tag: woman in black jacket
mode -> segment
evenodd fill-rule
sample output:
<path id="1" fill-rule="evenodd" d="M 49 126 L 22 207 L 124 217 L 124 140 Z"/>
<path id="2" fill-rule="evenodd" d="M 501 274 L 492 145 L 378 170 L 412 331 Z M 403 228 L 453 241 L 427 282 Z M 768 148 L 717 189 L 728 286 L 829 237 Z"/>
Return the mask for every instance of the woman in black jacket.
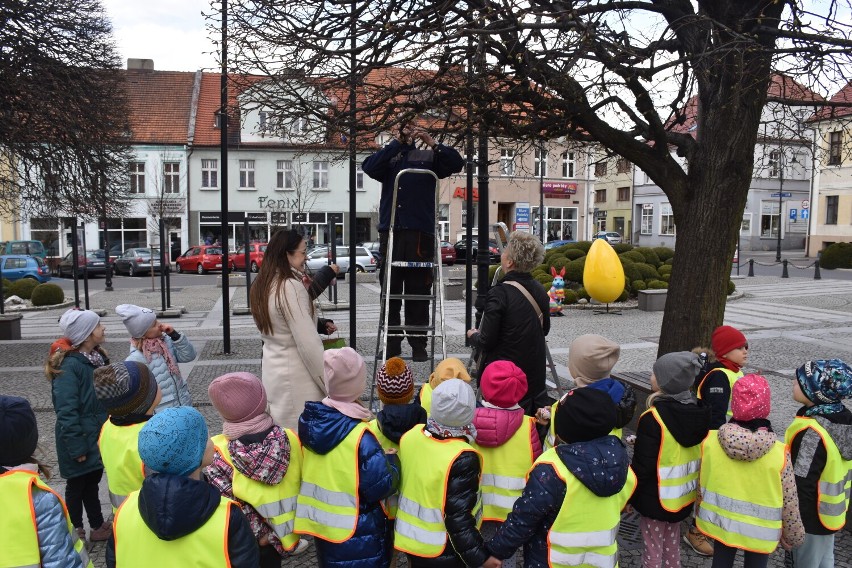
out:
<path id="1" fill-rule="evenodd" d="M 485 308 L 479 328 L 470 329 L 467 333 L 473 347 L 482 351 L 482 359 L 479 363 L 479 370 L 496 360 L 509 360 L 522 369 L 527 376 L 527 391 L 519 403 L 527 415 L 534 416 L 537 407 L 549 406 L 552 401 L 547 400 L 545 380 L 546 372 L 546 336 L 550 329 L 549 312 L 549 298 L 542 285 L 531 276 L 530 271 L 543 261 L 544 249 L 539 239 L 530 233 L 516 231 L 510 234 L 508 245 L 501 256 L 501 267 L 505 275 L 502 281 L 488 291 Z M 521 288 L 527 292 L 538 308 L 536 309 Z"/>

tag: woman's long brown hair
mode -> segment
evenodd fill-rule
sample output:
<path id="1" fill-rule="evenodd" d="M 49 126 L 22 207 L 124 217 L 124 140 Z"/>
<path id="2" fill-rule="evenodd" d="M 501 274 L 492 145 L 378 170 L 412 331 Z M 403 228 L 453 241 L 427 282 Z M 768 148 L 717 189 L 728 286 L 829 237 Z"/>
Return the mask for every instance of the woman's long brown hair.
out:
<path id="1" fill-rule="evenodd" d="M 289 263 L 288 253 L 295 252 L 303 240 L 303 236 L 293 229 L 286 230 L 282 229 L 275 232 L 269 242 L 257 277 L 251 288 L 250 295 L 252 316 L 260 332 L 267 335 L 273 334 L 268 298 L 273 293 L 276 299 L 275 306 L 281 316 L 285 317 L 284 305 L 280 302 L 287 302 L 280 294 L 280 289 L 286 280 L 297 278 Z"/>

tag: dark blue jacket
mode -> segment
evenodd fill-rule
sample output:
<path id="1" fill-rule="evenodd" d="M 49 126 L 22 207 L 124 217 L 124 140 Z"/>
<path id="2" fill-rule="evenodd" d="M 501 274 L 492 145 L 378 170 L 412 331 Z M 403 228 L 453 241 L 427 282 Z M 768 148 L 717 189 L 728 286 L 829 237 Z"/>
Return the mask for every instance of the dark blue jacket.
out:
<path id="1" fill-rule="evenodd" d="M 544 568 L 548 567 L 547 535 L 566 497 L 566 485 L 550 464 L 538 464 L 531 471 L 522 495 L 515 503 L 512 511 L 493 537 L 486 545 L 491 554 L 500 559 L 509 558 L 523 545 L 526 568 Z M 556 447 L 557 455 L 571 472 L 590 490 L 596 495 L 606 497 L 618 494 L 626 482 L 629 465 L 629 456 L 623 443 L 615 436 L 606 436 L 591 441 L 572 444 L 563 444 Z"/>
<path id="2" fill-rule="evenodd" d="M 427 420 L 427 414 L 420 404 L 419 399 L 409 404 L 393 404 L 384 406 L 382 410 L 377 413 L 377 423 L 382 433 L 395 444 L 399 444 L 401 437 L 418 424 L 425 424 Z"/>
<path id="3" fill-rule="evenodd" d="M 398 140 L 394 140 L 364 160 L 361 168 L 370 177 L 382 183 L 379 213 L 378 231 L 383 232 L 389 231 L 394 184 L 396 176 L 402 169 L 411 168 L 427 169 L 434 172 L 440 180 L 461 171 L 465 164 L 464 158 L 453 148 L 438 143 L 433 150 L 419 150 L 412 144 L 403 144 Z M 435 179 L 427 174 L 406 174 L 400 178 L 395 223 L 395 229 L 415 230 L 430 234 L 435 234 Z"/>
<path id="4" fill-rule="evenodd" d="M 139 498 L 140 515 L 148 528 L 159 538 L 166 541 L 174 540 L 191 534 L 203 526 L 215 511 L 223 497 L 217 490 L 204 481 L 195 480 L 188 477 L 159 473 L 155 473 L 144 479 Z M 227 546 L 231 568 L 256 568 L 259 564 L 259 554 L 257 542 L 248 522 L 239 506 L 231 506 L 227 540 Z M 111 539 L 106 552 L 106 563 L 109 568 L 115 568 L 114 539 Z"/>
<path id="5" fill-rule="evenodd" d="M 386 455 L 374 435 L 368 431 L 362 436 L 358 452 L 359 482 L 358 488 L 360 508 L 355 532 L 351 538 L 340 544 L 315 539 L 319 564 L 324 567 L 369 568 L 385 568 L 389 567 L 392 548 L 392 525 L 380 505 L 380 501 L 391 495 L 398 488 L 400 476 L 399 462 L 397 455 Z M 303 413 L 299 419 L 299 438 L 304 447 L 323 455 L 333 451 L 360 422 L 348 417 L 336 410 L 317 402 L 307 402 Z"/>

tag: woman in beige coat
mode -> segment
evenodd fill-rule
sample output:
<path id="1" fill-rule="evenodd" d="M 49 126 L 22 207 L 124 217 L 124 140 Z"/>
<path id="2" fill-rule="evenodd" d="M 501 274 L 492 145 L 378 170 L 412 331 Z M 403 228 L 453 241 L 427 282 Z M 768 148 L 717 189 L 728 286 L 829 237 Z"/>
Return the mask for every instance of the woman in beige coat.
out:
<path id="1" fill-rule="evenodd" d="M 271 416 L 279 426 L 295 429 L 306 401 L 318 401 L 324 397 L 323 382 L 323 345 L 317 333 L 317 317 L 303 279 L 306 243 L 300 234 L 292 230 L 278 230 L 271 238 L 260 270 L 250 292 L 252 314 L 263 340 L 262 370 L 261 377 L 268 396 Z"/>

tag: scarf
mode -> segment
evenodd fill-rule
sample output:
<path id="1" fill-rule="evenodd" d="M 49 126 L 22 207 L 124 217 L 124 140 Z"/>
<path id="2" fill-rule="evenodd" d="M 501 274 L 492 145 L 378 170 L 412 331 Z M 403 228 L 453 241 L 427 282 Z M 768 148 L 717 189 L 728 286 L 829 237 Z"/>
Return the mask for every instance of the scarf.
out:
<path id="1" fill-rule="evenodd" d="M 261 432 L 268 430 L 273 427 L 273 421 L 270 415 L 264 412 L 250 419 L 240 422 L 223 421 L 223 434 L 230 440 L 234 440 L 243 436 L 254 433 Z"/>
<path id="2" fill-rule="evenodd" d="M 181 377 L 180 371 L 172 353 L 162 336 L 153 339 L 145 338 L 141 338 L 141 350 L 147 362 L 150 363 L 155 355 L 159 355 L 165 359 L 170 373 L 176 377 Z M 131 346 L 133 344 L 131 339 Z"/>
<path id="3" fill-rule="evenodd" d="M 815 405 L 807 408 L 804 413 L 805 416 L 816 416 L 833 414 L 842 412 L 845 407 L 840 401 L 835 403 L 830 403 Z"/>
<path id="4" fill-rule="evenodd" d="M 436 436 L 442 439 L 451 438 L 461 438 L 466 439 L 469 443 L 473 443 L 476 439 L 477 431 L 475 427 L 472 423 L 461 427 L 451 427 L 438 423 L 434 418 L 430 417 L 427 419 L 426 428 L 427 432 Z"/>
<path id="5" fill-rule="evenodd" d="M 675 401 L 681 404 L 691 404 L 698 405 L 698 398 L 689 390 L 675 394 L 668 394 L 661 391 L 659 393 L 655 398 L 655 402 L 661 400 L 670 400 Z"/>
<path id="6" fill-rule="evenodd" d="M 91 352 L 87 352 L 77 351 L 82 355 L 96 368 L 104 366 L 106 363 L 100 351 L 95 348 Z"/>
<path id="7" fill-rule="evenodd" d="M 351 402 L 343 402 L 326 397 L 320 402 L 324 405 L 333 408 L 337 410 L 346 416 L 361 421 L 371 421 L 374 417 L 372 413 L 357 401 Z"/>
<path id="8" fill-rule="evenodd" d="M 717 360 L 726 368 L 731 371 L 738 372 L 741 370 L 741 366 L 721 356 L 717 356 Z"/>

